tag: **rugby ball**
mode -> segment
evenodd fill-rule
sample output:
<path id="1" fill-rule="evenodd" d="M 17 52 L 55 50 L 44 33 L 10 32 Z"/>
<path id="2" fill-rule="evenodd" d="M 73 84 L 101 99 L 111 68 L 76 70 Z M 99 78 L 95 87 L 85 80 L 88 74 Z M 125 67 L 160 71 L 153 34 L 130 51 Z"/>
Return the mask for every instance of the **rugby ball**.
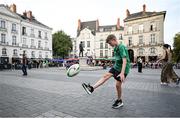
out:
<path id="1" fill-rule="evenodd" d="M 68 77 L 72 77 L 76 75 L 80 72 L 80 65 L 78 64 L 73 64 L 72 67 L 71 65 L 67 71 L 67 75 Z"/>

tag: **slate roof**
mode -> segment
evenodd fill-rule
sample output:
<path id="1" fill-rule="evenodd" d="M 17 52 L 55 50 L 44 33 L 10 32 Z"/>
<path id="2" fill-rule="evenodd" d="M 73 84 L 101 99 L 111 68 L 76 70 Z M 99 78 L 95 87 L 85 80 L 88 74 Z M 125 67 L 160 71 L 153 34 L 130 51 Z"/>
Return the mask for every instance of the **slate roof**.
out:
<path id="1" fill-rule="evenodd" d="M 111 31 L 113 30 L 111 29 L 115 27 L 116 29 L 114 30 L 118 30 L 117 27 L 117 25 L 108 25 L 104 26 L 99 26 L 99 29 L 103 28 L 103 31 Z M 120 30 L 124 30 L 124 27 L 120 26 Z"/>
<path id="2" fill-rule="evenodd" d="M 8 7 L 3 4 L 0 4 L 0 7 L 4 7 L 5 8 L 13 14 L 15 14 L 21 18 L 23 20 L 27 21 L 31 21 L 33 23 L 41 26 L 52 30 L 53 29 L 45 25 L 37 20 L 36 20 L 34 16 L 32 18 L 32 20 L 31 20 L 27 17 L 18 13 L 12 12 Z"/>
<path id="3" fill-rule="evenodd" d="M 82 31 L 85 27 L 86 28 L 90 29 L 93 35 L 95 35 L 96 31 L 96 21 L 89 21 L 85 22 L 81 22 L 81 25 L 80 30 L 77 31 L 77 36 L 79 36 L 81 29 Z"/>
<path id="4" fill-rule="evenodd" d="M 49 29 L 53 29 L 51 28 L 46 25 L 45 25 L 37 20 L 36 20 L 34 16 L 32 16 L 32 20 L 25 16 L 17 13 L 17 15 L 19 15 L 23 20 L 30 21 L 31 22 L 39 25 L 45 27 Z"/>
<path id="5" fill-rule="evenodd" d="M 143 12 L 139 12 L 131 14 L 127 17 L 124 19 L 124 22 L 133 20 L 137 20 L 138 19 L 150 17 L 160 15 L 164 15 L 164 17 L 165 19 L 166 11 L 158 12 L 145 12 L 141 11 Z"/>

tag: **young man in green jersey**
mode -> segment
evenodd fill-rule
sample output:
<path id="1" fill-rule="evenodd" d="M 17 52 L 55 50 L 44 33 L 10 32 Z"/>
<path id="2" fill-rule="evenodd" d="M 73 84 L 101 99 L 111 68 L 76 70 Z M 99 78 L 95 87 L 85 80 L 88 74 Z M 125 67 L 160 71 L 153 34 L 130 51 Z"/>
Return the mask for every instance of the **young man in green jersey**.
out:
<path id="1" fill-rule="evenodd" d="M 112 34 L 107 37 L 106 42 L 107 43 L 113 47 L 114 47 L 114 51 L 115 63 L 113 67 L 98 81 L 92 86 L 89 84 L 87 84 L 83 83 L 82 85 L 85 90 L 88 94 L 90 94 L 96 89 L 103 84 L 113 76 L 116 81 L 116 82 L 117 100 L 113 103 L 112 108 L 118 108 L 122 106 L 123 106 L 122 97 L 122 86 L 121 88 L 122 83 L 125 79 L 128 73 L 129 73 L 130 67 L 130 61 L 127 48 L 122 44 L 119 44 L 116 37 Z"/>

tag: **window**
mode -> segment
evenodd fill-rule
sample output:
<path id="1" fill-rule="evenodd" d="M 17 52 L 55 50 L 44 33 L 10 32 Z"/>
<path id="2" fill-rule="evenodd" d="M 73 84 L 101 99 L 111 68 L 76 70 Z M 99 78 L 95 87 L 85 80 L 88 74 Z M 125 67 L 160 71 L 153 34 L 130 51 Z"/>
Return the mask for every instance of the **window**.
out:
<path id="1" fill-rule="evenodd" d="M 31 35 L 34 35 L 34 30 L 35 29 L 31 28 Z"/>
<path id="2" fill-rule="evenodd" d="M 45 48 L 47 48 L 48 43 L 46 41 L 45 44 Z"/>
<path id="3" fill-rule="evenodd" d="M 12 36 L 12 45 L 16 45 L 16 36 Z"/>
<path id="4" fill-rule="evenodd" d="M 1 26 L 0 27 L 4 29 L 5 29 L 5 21 L 1 21 Z"/>
<path id="5" fill-rule="evenodd" d="M 26 35 L 26 27 L 22 27 L 22 35 Z"/>
<path id="6" fill-rule="evenodd" d="M 38 37 L 41 38 L 41 31 L 38 31 Z"/>
<path id="7" fill-rule="evenodd" d="M 1 34 L 1 43 L 6 43 L 6 34 Z"/>
<path id="8" fill-rule="evenodd" d="M 150 31 L 153 31 L 153 25 L 150 25 Z"/>
<path id="9" fill-rule="evenodd" d="M 105 50 L 105 57 L 108 57 L 108 50 Z"/>
<path id="10" fill-rule="evenodd" d="M 119 34 L 119 40 L 123 40 L 122 34 Z"/>
<path id="11" fill-rule="evenodd" d="M 100 50 L 100 57 L 103 57 L 103 50 Z"/>
<path id="12" fill-rule="evenodd" d="M 155 54 L 155 48 L 151 48 L 150 51 L 151 54 Z"/>
<path id="13" fill-rule="evenodd" d="M 46 58 L 48 58 L 48 52 L 46 52 L 45 55 Z"/>
<path id="14" fill-rule="evenodd" d="M 12 31 L 16 31 L 16 24 L 13 23 L 12 26 Z"/>
<path id="15" fill-rule="evenodd" d="M 139 55 L 143 55 L 144 53 L 144 49 L 140 48 L 139 51 Z"/>
<path id="16" fill-rule="evenodd" d="M 129 33 L 132 34 L 132 27 L 129 27 L 128 30 L 128 35 Z"/>
<path id="17" fill-rule="evenodd" d="M 87 41 L 87 47 L 90 47 L 90 41 Z"/>
<path id="18" fill-rule="evenodd" d="M 82 41 L 82 45 L 84 49 L 85 47 L 85 41 Z"/>
<path id="19" fill-rule="evenodd" d="M 26 38 L 23 38 L 23 44 L 26 45 Z"/>
<path id="20" fill-rule="evenodd" d="M 3 48 L 2 51 L 2 55 L 7 55 L 7 53 L 6 50 L 7 52 L 6 48 Z"/>
<path id="21" fill-rule="evenodd" d="M 156 42 L 155 35 L 156 34 L 152 34 L 150 35 L 151 39 L 150 37 L 150 43 L 155 43 Z"/>
<path id="22" fill-rule="evenodd" d="M 14 49 L 13 51 L 13 55 L 16 56 L 17 56 L 17 49 Z"/>
<path id="23" fill-rule="evenodd" d="M 151 22 L 150 27 L 150 31 L 156 31 L 156 26 L 155 22 Z"/>
<path id="24" fill-rule="evenodd" d="M 143 35 L 139 36 L 139 44 L 143 44 L 143 36 L 141 36 Z"/>
<path id="25" fill-rule="evenodd" d="M 105 47 L 107 50 L 108 46 L 108 43 L 105 43 Z"/>
<path id="26" fill-rule="evenodd" d="M 100 32 L 103 32 L 103 28 L 100 28 Z"/>
<path id="27" fill-rule="evenodd" d="M 47 32 L 45 32 L 45 39 L 47 39 Z"/>
<path id="28" fill-rule="evenodd" d="M 91 38 L 90 37 L 90 33 L 87 33 L 86 36 L 87 39 Z"/>
<path id="29" fill-rule="evenodd" d="M 31 46 L 34 46 L 34 39 L 31 39 Z"/>
<path id="30" fill-rule="evenodd" d="M 139 32 L 142 33 L 144 29 L 143 25 L 139 25 Z"/>
<path id="31" fill-rule="evenodd" d="M 103 49 L 103 42 L 101 42 L 100 45 L 100 49 Z"/>
<path id="32" fill-rule="evenodd" d="M 39 58 L 42 58 L 42 53 L 43 52 L 39 51 Z"/>
<path id="33" fill-rule="evenodd" d="M 112 31 L 115 31 L 116 29 L 116 27 L 112 27 Z"/>
<path id="34" fill-rule="evenodd" d="M 32 51 L 31 53 L 31 57 L 34 58 L 35 58 L 35 51 Z"/>
<path id="35" fill-rule="evenodd" d="M 41 48 L 41 41 L 38 41 L 38 48 Z"/>
<path id="36" fill-rule="evenodd" d="M 128 37 L 129 45 L 130 46 L 132 46 L 132 37 Z"/>

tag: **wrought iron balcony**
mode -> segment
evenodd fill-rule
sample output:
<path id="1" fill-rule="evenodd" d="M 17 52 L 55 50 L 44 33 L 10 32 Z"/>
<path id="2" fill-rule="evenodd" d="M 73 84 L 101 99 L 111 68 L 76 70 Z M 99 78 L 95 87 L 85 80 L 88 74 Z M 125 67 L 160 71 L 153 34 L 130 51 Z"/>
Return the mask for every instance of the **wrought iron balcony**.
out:
<path id="1" fill-rule="evenodd" d="M 28 48 L 28 45 L 24 44 L 22 44 L 22 47 L 27 48 Z"/>

